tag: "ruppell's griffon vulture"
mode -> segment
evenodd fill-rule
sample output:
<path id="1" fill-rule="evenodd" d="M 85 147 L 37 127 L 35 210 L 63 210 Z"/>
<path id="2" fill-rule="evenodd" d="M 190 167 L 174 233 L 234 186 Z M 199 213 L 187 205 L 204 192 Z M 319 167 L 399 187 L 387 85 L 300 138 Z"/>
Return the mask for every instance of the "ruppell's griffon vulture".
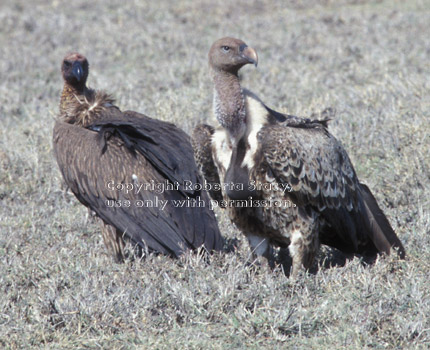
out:
<path id="1" fill-rule="evenodd" d="M 258 64 L 257 52 L 240 40 L 227 37 L 214 42 L 209 52 L 209 62 L 214 88 L 213 106 L 215 115 L 220 125 L 216 128 L 206 125 L 198 125 L 193 132 L 192 142 L 197 162 L 208 182 L 220 182 L 223 198 L 231 219 L 247 237 L 254 254 L 270 257 L 271 244 L 287 247 L 292 258 L 292 275 L 296 276 L 301 266 L 310 267 L 321 244 L 329 245 L 349 254 L 356 253 L 375 258 L 378 253 L 390 253 L 391 248 L 395 248 L 401 258 L 405 257 L 405 250 L 367 186 L 359 182 L 347 153 L 338 140 L 329 133 L 326 120 L 318 121 L 283 114 L 270 109 L 253 93 L 241 87 L 238 76 L 240 68 L 248 64 Z"/>

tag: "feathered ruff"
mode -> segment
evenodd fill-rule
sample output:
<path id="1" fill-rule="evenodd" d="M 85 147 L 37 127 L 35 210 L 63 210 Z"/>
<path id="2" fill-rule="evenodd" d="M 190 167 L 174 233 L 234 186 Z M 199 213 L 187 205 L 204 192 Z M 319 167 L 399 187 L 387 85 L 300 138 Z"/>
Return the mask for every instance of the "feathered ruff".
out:
<path id="1" fill-rule="evenodd" d="M 102 91 L 98 92 L 94 92 L 93 90 L 88 90 L 88 93 L 81 95 L 74 94 L 70 97 L 66 108 L 61 113 L 59 118 L 65 122 L 79 126 L 85 127 L 89 126 L 99 119 L 103 112 L 108 108 L 116 107 L 115 104 L 115 99 L 109 94 Z"/>

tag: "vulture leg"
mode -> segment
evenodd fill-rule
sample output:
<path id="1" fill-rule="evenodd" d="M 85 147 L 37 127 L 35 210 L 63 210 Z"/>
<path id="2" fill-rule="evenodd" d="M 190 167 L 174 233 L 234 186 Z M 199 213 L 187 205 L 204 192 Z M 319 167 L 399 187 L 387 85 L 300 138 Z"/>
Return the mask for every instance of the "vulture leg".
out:
<path id="1" fill-rule="evenodd" d="M 260 236 L 249 234 L 247 236 L 249 244 L 251 248 L 252 253 L 252 257 L 254 261 L 259 260 L 259 257 L 263 257 L 266 258 L 268 264 L 271 269 L 273 269 L 275 265 L 273 250 L 272 246 L 270 244 L 269 239 Z"/>
<path id="2" fill-rule="evenodd" d="M 292 266 L 292 260 L 288 247 L 280 247 L 278 254 L 277 260 L 282 268 L 284 273 L 287 277 L 290 275 Z"/>
<path id="3" fill-rule="evenodd" d="M 89 208 L 87 208 L 86 222 L 93 222 L 94 218 L 95 218 L 96 214 L 94 211 Z"/>
<path id="4" fill-rule="evenodd" d="M 291 275 L 294 280 L 297 276 L 299 271 L 303 267 L 307 270 L 311 268 L 319 248 L 318 228 L 316 224 L 313 224 L 308 221 L 302 221 L 300 227 L 297 227 L 291 234 L 291 242 L 289 246 L 289 250 L 292 260 L 292 268 Z"/>
<path id="5" fill-rule="evenodd" d="M 124 262 L 124 242 L 122 237 L 122 233 L 114 227 L 104 222 L 100 219 L 103 239 L 106 247 L 111 253 L 114 257 L 114 260 L 118 263 Z"/>

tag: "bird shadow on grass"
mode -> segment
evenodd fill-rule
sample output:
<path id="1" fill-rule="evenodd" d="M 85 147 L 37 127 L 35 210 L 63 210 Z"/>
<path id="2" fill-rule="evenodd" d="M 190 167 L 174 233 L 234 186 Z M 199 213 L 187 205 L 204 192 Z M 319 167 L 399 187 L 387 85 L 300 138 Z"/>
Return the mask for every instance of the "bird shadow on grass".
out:
<path id="1" fill-rule="evenodd" d="M 357 257 L 361 259 L 361 263 L 365 266 L 372 265 L 376 261 L 377 257 L 364 256 L 353 254 L 346 254 L 335 248 L 323 246 L 317 258 L 311 268 L 306 271 L 310 274 L 316 275 L 320 269 L 329 269 L 339 267 L 343 267 L 349 261 Z M 275 264 L 279 266 L 282 270 L 285 276 L 289 277 L 290 275 L 292 264 L 292 259 L 289 253 L 288 248 L 279 248 L 275 257 Z"/>
<path id="2" fill-rule="evenodd" d="M 134 245 L 129 242 L 126 242 L 124 253 L 125 258 L 123 262 L 132 264 L 139 263 L 146 261 L 148 258 L 152 258 L 164 254 L 154 251 L 148 250 L 146 246 L 144 249 L 141 245 Z M 225 240 L 224 247 L 222 253 L 234 253 L 238 248 L 240 244 L 240 240 L 236 238 L 226 238 Z M 213 252 L 209 252 L 205 247 L 201 247 L 197 249 L 192 251 L 191 254 L 200 257 L 200 261 L 210 264 L 210 257 Z M 182 255 L 177 259 L 172 257 L 172 259 L 181 266 L 183 258 L 189 253 L 186 253 Z"/>
<path id="3" fill-rule="evenodd" d="M 377 257 L 370 257 L 353 254 L 346 254 L 335 248 L 326 246 L 322 246 L 320 251 L 312 267 L 306 271 L 312 275 L 316 275 L 320 269 L 324 270 L 339 267 L 343 267 L 348 261 L 358 257 L 364 266 L 372 265 L 376 261 Z M 291 275 L 292 259 L 289 253 L 288 247 L 273 248 L 273 259 L 270 263 L 264 258 L 255 260 L 249 259 L 245 264 L 259 270 L 265 270 L 272 271 L 280 269 L 287 278 Z M 138 245 L 134 246 L 127 242 L 125 250 L 125 261 L 132 264 L 144 262 L 150 257 L 154 257 L 161 254 L 156 252 L 152 252 L 145 249 Z M 237 253 L 241 243 L 241 240 L 237 238 L 226 238 L 223 252 L 224 254 Z M 197 255 L 200 257 L 199 261 L 207 264 L 211 264 L 210 253 L 203 247 L 192 252 L 192 255 Z M 174 259 L 176 263 L 180 266 L 186 263 L 187 257 L 184 261 L 182 256 L 178 259 Z"/>

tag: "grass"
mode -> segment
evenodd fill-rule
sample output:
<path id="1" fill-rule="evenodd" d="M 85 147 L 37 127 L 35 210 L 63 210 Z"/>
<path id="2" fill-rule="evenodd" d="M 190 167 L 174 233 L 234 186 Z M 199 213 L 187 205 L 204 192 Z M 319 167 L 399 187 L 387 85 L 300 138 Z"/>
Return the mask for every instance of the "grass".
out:
<path id="1" fill-rule="evenodd" d="M 430 345 L 430 200 L 430 79 L 429 1 L 244 1 L 226 1 L 223 7 L 207 0 L 135 2 L 40 1 L 2 1 L 0 8 L 0 217 L 0 347 L 7 349 L 144 349 L 308 348 L 315 349 L 402 349 L 406 348 L 427 349 Z M 295 284 L 278 270 L 252 269 L 247 265 L 249 254 L 247 243 L 221 211 L 217 213 L 224 236 L 240 239 L 238 251 L 214 256 L 207 263 L 198 255 L 188 255 L 177 261 L 159 256 L 115 265 L 104 248 L 98 226 L 86 216 L 87 211 L 65 188 L 52 154 L 51 134 L 62 85 L 59 65 L 64 54 L 75 49 L 87 55 L 91 66 L 89 86 L 114 93 L 120 108 L 136 110 L 160 119 L 172 121 L 189 133 L 195 124 L 211 120 L 212 86 L 208 75 L 207 52 L 212 42 L 225 34 L 242 38 L 259 52 L 259 68 L 243 68 L 243 85 L 257 93 L 270 107 L 304 117 L 333 107 L 337 112 L 329 128 L 345 145 L 361 180 L 369 185 L 409 253 L 405 262 L 392 257 L 378 260 L 372 267 L 364 267 L 358 258 L 341 267 L 321 268 L 317 274 L 303 274 Z M 319 257 L 322 265 L 326 252 Z"/>

